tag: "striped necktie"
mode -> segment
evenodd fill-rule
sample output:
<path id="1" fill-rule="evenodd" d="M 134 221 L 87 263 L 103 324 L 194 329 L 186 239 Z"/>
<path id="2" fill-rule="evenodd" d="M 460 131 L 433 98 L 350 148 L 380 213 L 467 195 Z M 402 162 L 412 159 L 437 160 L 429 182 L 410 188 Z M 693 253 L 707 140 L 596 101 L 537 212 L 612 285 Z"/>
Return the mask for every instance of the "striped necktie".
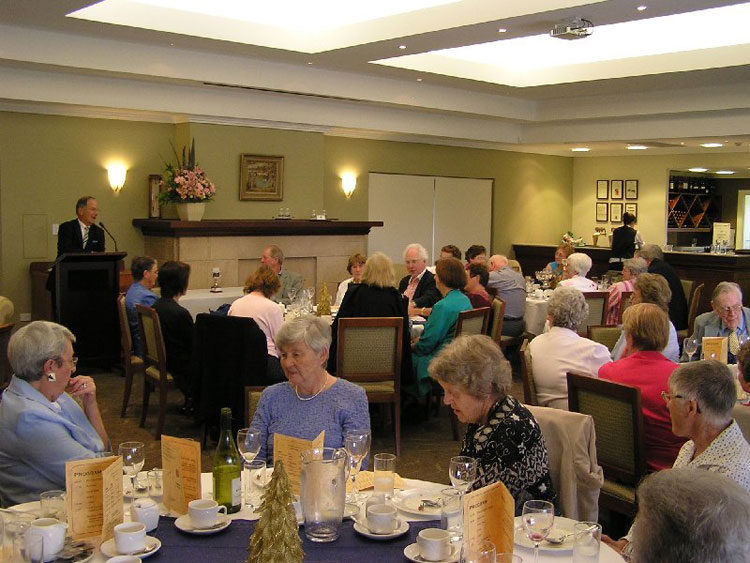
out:
<path id="1" fill-rule="evenodd" d="M 82 248 L 85 249 L 88 242 L 89 236 L 89 232 L 90 226 L 85 226 L 84 229 L 82 245 Z"/>

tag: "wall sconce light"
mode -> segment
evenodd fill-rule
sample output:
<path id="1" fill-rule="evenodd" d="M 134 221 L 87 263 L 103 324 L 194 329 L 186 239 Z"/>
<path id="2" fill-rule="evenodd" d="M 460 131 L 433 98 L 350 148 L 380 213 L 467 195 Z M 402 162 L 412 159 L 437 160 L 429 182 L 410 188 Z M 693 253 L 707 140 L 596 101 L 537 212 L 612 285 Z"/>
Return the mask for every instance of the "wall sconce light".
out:
<path id="1" fill-rule="evenodd" d="M 127 169 L 124 164 L 110 164 L 107 169 L 109 182 L 112 189 L 115 193 L 118 193 L 124 185 L 126 179 Z"/>
<path id="2" fill-rule="evenodd" d="M 342 188 L 344 192 L 347 199 L 349 199 L 356 188 L 356 181 L 357 179 L 355 173 L 346 173 L 341 176 L 342 184 Z"/>

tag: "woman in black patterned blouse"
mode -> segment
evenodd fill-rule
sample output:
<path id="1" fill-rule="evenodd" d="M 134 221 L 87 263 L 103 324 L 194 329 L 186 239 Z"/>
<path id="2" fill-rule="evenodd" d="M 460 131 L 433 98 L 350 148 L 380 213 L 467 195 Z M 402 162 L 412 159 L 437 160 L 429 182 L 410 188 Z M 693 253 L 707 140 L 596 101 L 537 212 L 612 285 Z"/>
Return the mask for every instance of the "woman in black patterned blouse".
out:
<path id="1" fill-rule="evenodd" d="M 555 501 L 556 497 L 549 470 L 546 446 L 539 426 L 530 412 L 508 393 L 512 382 L 510 366 L 497 345 L 487 336 L 475 335 L 458 338 L 444 348 L 429 366 L 429 374 L 444 390 L 444 403 L 451 407 L 459 420 L 468 424 L 460 455 L 478 459 L 478 476 L 471 489 L 476 489 L 501 480 L 515 500 L 516 515 L 520 514 L 525 501 L 535 499 Z"/>

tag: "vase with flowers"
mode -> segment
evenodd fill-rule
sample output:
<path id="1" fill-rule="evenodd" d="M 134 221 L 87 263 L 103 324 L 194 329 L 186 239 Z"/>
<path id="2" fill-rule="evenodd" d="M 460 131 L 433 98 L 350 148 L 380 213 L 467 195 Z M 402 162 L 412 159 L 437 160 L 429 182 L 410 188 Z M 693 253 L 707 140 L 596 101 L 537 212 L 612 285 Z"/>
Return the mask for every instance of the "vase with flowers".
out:
<path id="1" fill-rule="evenodd" d="M 216 193 L 216 187 L 208 178 L 202 168 L 196 164 L 195 155 L 195 142 L 193 138 L 190 150 L 183 146 L 182 153 L 182 158 L 175 152 L 176 164 L 167 164 L 159 185 L 161 189 L 158 200 L 160 204 L 175 203 L 179 217 L 184 221 L 200 221 L 205 210 L 205 202 L 210 201 Z"/>

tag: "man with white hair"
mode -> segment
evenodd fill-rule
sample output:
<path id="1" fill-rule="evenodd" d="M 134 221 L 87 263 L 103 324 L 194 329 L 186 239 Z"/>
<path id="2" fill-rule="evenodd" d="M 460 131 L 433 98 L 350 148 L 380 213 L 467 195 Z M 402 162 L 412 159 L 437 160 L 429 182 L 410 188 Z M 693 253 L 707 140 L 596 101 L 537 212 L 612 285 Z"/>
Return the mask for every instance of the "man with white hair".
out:
<path id="1" fill-rule="evenodd" d="M 442 297 L 435 284 L 434 275 L 426 269 L 428 257 L 427 251 L 421 244 L 413 243 L 407 246 L 404 251 L 404 261 L 408 275 L 401 279 L 399 285 L 399 292 L 407 298 L 412 309 L 430 308 Z"/>
<path id="2" fill-rule="evenodd" d="M 695 319 L 693 336 L 698 342 L 698 351 L 691 359 L 700 359 L 702 341 L 702 337 L 728 337 L 728 363 L 736 363 L 736 355 L 739 349 L 741 336 L 746 336 L 750 334 L 750 309 L 743 307 L 742 294 L 739 285 L 733 282 L 724 281 L 719 283 L 714 290 L 711 301 L 713 311 L 701 314 Z M 683 353 L 682 361 L 689 361 L 688 353 Z"/>
<path id="3" fill-rule="evenodd" d="M 567 260 L 567 264 L 564 269 L 564 279 L 557 285 L 577 289 L 582 292 L 588 292 L 597 291 L 597 284 L 586 277 L 592 266 L 592 259 L 586 254 L 577 252 L 570 255 Z"/>
<path id="4" fill-rule="evenodd" d="M 658 245 L 652 244 L 647 244 L 636 253 L 636 257 L 644 258 L 648 265 L 648 272 L 661 275 L 666 279 L 672 293 L 672 297 L 669 306 L 669 317 L 677 331 L 683 330 L 688 328 L 688 309 L 686 297 L 679 276 L 674 268 L 664 260 L 664 255 L 662 250 Z"/>
<path id="5" fill-rule="evenodd" d="M 521 335 L 525 329 L 524 317 L 526 296 L 525 283 L 523 276 L 511 268 L 508 264 L 508 259 L 503 255 L 496 254 L 490 257 L 489 264 L 490 273 L 487 287 L 495 290 L 496 296 L 504 300 L 506 304 L 504 319 L 502 329 L 502 335 L 514 337 Z"/>

